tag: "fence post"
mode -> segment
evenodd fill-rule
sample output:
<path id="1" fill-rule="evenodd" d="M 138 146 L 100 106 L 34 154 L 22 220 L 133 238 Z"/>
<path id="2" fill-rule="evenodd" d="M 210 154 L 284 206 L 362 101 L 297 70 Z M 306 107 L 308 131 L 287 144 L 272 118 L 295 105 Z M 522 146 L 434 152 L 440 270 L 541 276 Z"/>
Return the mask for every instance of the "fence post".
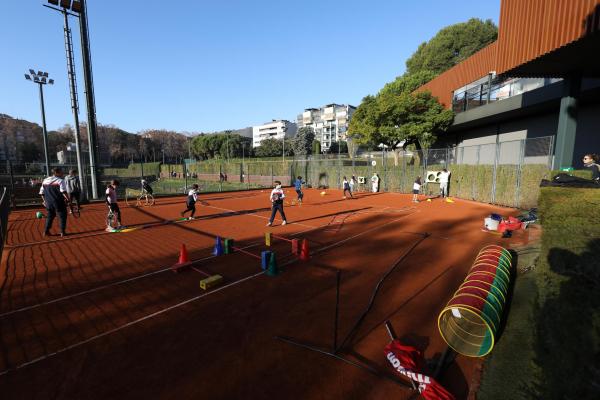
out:
<path id="1" fill-rule="evenodd" d="M 183 170 L 185 182 L 185 186 L 184 193 L 187 191 L 188 187 L 188 181 L 187 166 L 185 162 L 185 160 L 183 160 Z"/>
<path id="2" fill-rule="evenodd" d="M 8 172 L 9 170 L 10 186 L 11 189 L 10 194 L 10 199 L 13 209 L 16 209 L 16 197 L 14 185 L 14 177 L 13 173 L 12 164 L 10 160 L 7 160 Z"/>
<path id="3" fill-rule="evenodd" d="M 476 158 L 476 167 L 477 167 L 479 166 L 480 162 L 480 153 L 481 145 L 478 145 L 477 147 Z M 472 199 L 475 200 L 476 200 L 475 191 L 475 179 L 472 179 L 475 177 L 472 177 L 471 182 L 472 180 Z M 477 169 L 478 168 L 476 168 L 474 170 L 476 173 Z"/>
<path id="4" fill-rule="evenodd" d="M 222 192 L 223 190 L 223 186 L 222 188 L 223 183 L 222 174 L 223 174 L 222 167 L 222 162 L 219 162 L 219 191 Z"/>
<path id="5" fill-rule="evenodd" d="M 387 170 L 386 159 L 386 155 L 385 144 L 382 150 L 382 162 L 384 171 L 383 176 L 383 192 L 386 192 L 387 188 Z"/>
<path id="6" fill-rule="evenodd" d="M 515 198 L 514 206 L 519 208 L 520 204 L 520 192 L 522 177 L 522 170 L 524 161 L 525 147 L 526 139 L 522 139 L 520 142 L 520 147 L 517 175 L 517 180 Z"/>
<path id="7" fill-rule="evenodd" d="M 274 181 L 274 175 L 273 162 L 271 162 L 271 187 L 273 187 Z"/>
<path id="8" fill-rule="evenodd" d="M 497 174 L 498 160 L 499 162 L 500 144 L 498 140 L 498 139 L 496 140 L 495 159 L 494 157 L 493 174 L 492 184 L 491 203 L 495 205 L 496 196 Z"/>
<path id="9" fill-rule="evenodd" d="M 555 136 L 550 136 L 550 142 L 548 152 L 548 167 L 551 171 L 553 169 L 554 165 L 554 160 L 553 156 L 554 152 Z"/>

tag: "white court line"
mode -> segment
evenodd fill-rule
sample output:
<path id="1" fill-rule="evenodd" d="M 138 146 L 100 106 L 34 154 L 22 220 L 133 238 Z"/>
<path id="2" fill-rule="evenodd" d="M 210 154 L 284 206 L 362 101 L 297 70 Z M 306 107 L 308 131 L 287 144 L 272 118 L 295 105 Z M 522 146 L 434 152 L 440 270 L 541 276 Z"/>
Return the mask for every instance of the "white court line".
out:
<path id="1" fill-rule="evenodd" d="M 265 270 L 218 288 L 210 292 L 202 294 L 160 310 L 110 330 L 73 344 L 66 347 L 19 365 L 13 368 L 0 372 L 0 377 L 8 373 L 28 366 L 41 361 L 91 342 L 108 335 L 119 331 L 172 310 L 188 304 L 212 294 L 219 292 L 225 289 L 255 278 L 264 274 Z M 317 254 L 339 245 L 353 239 L 398 221 L 406 216 L 403 216 L 362 232 L 319 249 L 315 250 L 312 254 Z M 280 265 L 283 267 L 298 261 L 294 259 Z"/>
<path id="2" fill-rule="evenodd" d="M 226 211 L 236 213 L 240 213 L 239 209 L 238 211 L 208 205 L 203 207 L 207 207 L 217 209 L 222 211 Z M 244 213 L 242 214 L 237 214 L 240 215 L 246 215 L 264 219 L 269 220 L 269 218 L 267 217 L 262 216 L 258 215 L 255 213 Z M 304 224 L 296 222 L 291 222 L 288 224 L 292 224 L 302 226 L 309 228 L 316 228 L 313 226 Z"/>
<path id="3" fill-rule="evenodd" d="M 130 282 L 150 276 L 167 271 L 171 270 L 171 267 L 166 268 L 140 275 L 120 281 L 114 282 L 94 288 L 68 295 L 44 302 L 33 305 L 23 307 L 18 309 L 5 312 L 0 314 L 0 318 L 21 312 L 37 308 L 73 298 L 98 291 Z M 195 260 L 196 263 L 218 257 L 214 255 Z M 242 248 L 243 249 L 254 247 L 262 243 L 261 241 Z"/>
<path id="4" fill-rule="evenodd" d="M 51 300 L 44 302 L 1 313 L 0 318 L 21 312 L 22 312 L 41 307 L 80 296 L 123 284 L 130 282 L 160 273 L 171 270 L 171 267 L 162 269 L 123 280 L 111 283 L 87 290 L 75 293 Z M 319 229 L 328 225 L 326 224 L 319 226 L 292 234 L 289 236 L 297 236 L 313 230 Z M 251 244 L 240 248 L 243 250 L 261 245 L 263 241 Z M 195 260 L 195 262 L 200 262 L 219 257 L 214 255 Z"/>

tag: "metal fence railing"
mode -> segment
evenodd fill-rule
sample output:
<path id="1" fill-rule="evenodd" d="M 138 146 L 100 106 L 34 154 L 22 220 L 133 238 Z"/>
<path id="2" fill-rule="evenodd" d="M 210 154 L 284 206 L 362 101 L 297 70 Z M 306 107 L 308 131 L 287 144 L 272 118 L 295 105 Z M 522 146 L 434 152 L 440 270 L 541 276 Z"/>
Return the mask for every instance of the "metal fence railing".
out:
<path id="1" fill-rule="evenodd" d="M 6 241 L 6 237 L 8 225 L 8 218 L 10 211 L 10 190 L 6 187 L 2 187 L 0 190 L 0 261 L 2 258 L 3 249 Z"/>
<path id="2" fill-rule="evenodd" d="M 537 201 L 539 181 L 549 175 L 552 158 L 553 136 L 476 145 L 422 150 L 364 151 L 353 157 L 343 154 L 335 154 L 265 159 L 248 158 L 242 159 L 219 159 L 173 164 L 133 162 L 125 167 L 103 168 L 98 179 L 98 193 L 103 194 L 107 183 L 113 178 L 121 181 L 120 196 L 128 189 L 140 190 L 142 177 L 150 182 L 156 195 L 182 194 L 194 183 L 198 183 L 202 192 L 213 192 L 254 189 L 272 187 L 274 181 L 279 180 L 285 185 L 291 185 L 297 176 L 301 176 L 313 188 L 340 188 L 344 177 L 363 177 L 366 182 L 357 184 L 355 190 L 371 190 L 370 178 L 376 173 L 380 178 L 379 191 L 410 193 L 416 176 L 425 178 L 428 171 L 439 171 L 445 168 L 451 171 L 450 195 L 466 199 L 517 207 L 533 207 Z M 18 204 L 39 203 L 38 189 L 44 175 L 28 173 L 24 167 L 4 171 L 0 162 L 0 184 L 13 187 Z M 427 194 L 436 194 L 440 188 L 434 182 L 423 186 Z"/>

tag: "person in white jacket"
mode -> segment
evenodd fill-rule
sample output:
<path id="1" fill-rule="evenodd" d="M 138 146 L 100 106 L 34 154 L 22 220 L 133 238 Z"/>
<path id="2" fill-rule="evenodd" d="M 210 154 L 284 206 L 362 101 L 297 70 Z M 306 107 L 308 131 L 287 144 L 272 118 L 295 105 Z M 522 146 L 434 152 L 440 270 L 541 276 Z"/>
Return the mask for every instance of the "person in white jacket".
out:
<path id="1" fill-rule="evenodd" d="M 267 225 L 267 226 L 271 226 L 278 210 L 283 221 L 281 225 L 286 225 L 287 223 L 286 217 L 283 209 L 284 203 L 285 194 L 282 188 L 280 181 L 275 181 L 275 187 L 272 191 L 270 195 L 270 199 L 272 204 L 272 211 L 271 216 Z"/>
<path id="2" fill-rule="evenodd" d="M 442 198 L 448 197 L 448 186 L 449 178 L 451 174 L 447 169 L 443 169 L 439 176 L 440 190 L 440 194 Z"/>
<path id="3" fill-rule="evenodd" d="M 379 175 L 378 177 L 377 173 L 374 173 L 371 179 L 372 185 L 372 192 L 374 193 L 378 192 L 379 186 Z"/>

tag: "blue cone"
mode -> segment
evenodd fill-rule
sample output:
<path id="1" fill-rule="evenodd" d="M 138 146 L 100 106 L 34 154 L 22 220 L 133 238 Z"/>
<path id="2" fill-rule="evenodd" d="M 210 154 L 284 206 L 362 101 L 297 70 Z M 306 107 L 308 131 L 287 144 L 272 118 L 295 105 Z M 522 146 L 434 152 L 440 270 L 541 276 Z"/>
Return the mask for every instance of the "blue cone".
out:
<path id="1" fill-rule="evenodd" d="M 217 236 L 216 239 L 215 247 L 214 248 L 213 255 L 218 256 L 223 255 L 223 250 L 220 236 Z"/>

